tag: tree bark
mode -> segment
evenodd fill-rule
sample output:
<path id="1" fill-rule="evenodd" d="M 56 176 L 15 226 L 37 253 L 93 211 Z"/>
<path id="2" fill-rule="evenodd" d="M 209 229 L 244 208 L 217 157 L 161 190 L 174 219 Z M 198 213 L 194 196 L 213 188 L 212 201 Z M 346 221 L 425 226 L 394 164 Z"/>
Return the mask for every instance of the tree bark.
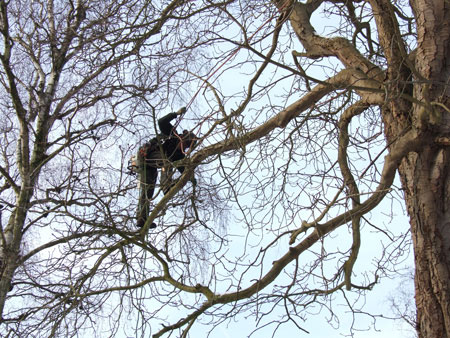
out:
<path id="1" fill-rule="evenodd" d="M 449 288 L 450 274 L 450 217 L 449 202 L 450 190 L 449 163 L 450 149 L 433 144 L 425 147 L 423 153 L 410 155 L 402 164 L 400 169 L 411 226 L 414 248 L 416 271 L 415 277 L 417 316 L 417 329 L 420 337 L 450 337 L 450 292 Z"/>
<path id="2" fill-rule="evenodd" d="M 417 330 L 420 337 L 450 337 L 450 182 L 449 169 L 450 163 L 450 150 L 449 146 L 450 116 L 448 108 L 450 104 L 450 89 L 449 85 L 450 69 L 449 57 L 450 51 L 450 7 L 446 1 L 418 0 L 412 2 L 417 24 L 418 44 L 415 61 L 415 68 L 420 78 L 414 89 L 414 96 L 423 106 L 415 105 L 413 110 L 414 122 L 413 127 L 423 130 L 424 144 L 422 152 L 410 155 L 399 168 L 405 193 L 405 197 L 411 224 L 416 270 L 415 279 L 417 314 Z"/>

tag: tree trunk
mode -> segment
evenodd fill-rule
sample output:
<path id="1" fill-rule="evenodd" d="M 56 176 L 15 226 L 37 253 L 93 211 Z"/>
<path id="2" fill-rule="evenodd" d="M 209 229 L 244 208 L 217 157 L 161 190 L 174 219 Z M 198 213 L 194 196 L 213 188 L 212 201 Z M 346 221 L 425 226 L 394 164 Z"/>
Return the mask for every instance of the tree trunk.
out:
<path id="1" fill-rule="evenodd" d="M 426 146 L 422 153 L 409 155 L 411 156 L 401 164 L 400 171 L 405 192 L 406 203 L 410 217 L 414 248 L 416 271 L 415 279 L 417 312 L 417 330 L 420 337 L 450 337 L 450 291 L 449 287 L 450 277 L 450 212 L 449 208 L 450 188 L 449 166 L 450 162 L 450 148 L 433 146 Z"/>
<path id="2" fill-rule="evenodd" d="M 415 279 L 417 314 L 417 329 L 420 338 L 450 338 L 450 332 L 450 174 L 450 82 L 450 7 L 447 1 L 427 0 L 417 0 L 411 2 L 414 10 L 417 24 L 418 43 L 415 60 L 416 77 L 417 83 L 414 89 L 414 96 L 423 106 L 416 105 L 413 112 L 414 122 L 413 126 L 424 131 L 424 146 L 422 151 L 416 154 L 411 154 L 403 162 L 399 170 L 405 191 L 405 197 L 411 223 L 416 269 Z"/>

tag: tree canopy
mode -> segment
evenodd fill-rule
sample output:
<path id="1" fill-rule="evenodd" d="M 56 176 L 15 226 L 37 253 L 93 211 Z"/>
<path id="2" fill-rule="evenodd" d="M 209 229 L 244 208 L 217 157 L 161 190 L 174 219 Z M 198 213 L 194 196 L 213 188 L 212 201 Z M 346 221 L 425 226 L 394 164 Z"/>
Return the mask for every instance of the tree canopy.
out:
<path id="1" fill-rule="evenodd" d="M 448 183 L 450 80 L 450 12 L 448 1 L 298 1 L 168 1 L 122 0 L 0 1 L 0 133 L 0 199 L 1 207 L 0 286 L 0 331 L 5 337 L 146 336 L 188 336 L 191 329 L 201 322 L 211 335 L 237 318 L 255 318 L 254 335 L 268 326 L 275 336 L 284 324 L 314 334 L 306 319 L 318 312 L 325 311 L 331 325 L 338 326 L 341 319 L 337 309 L 344 302 L 353 319 L 350 334 L 359 329 L 358 318 L 369 315 L 364 310 L 364 296 L 385 279 L 401 274 L 413 243 L 415 252 L 417 318 L 409 320 L 420 337 L 450 337 L 449 294 Z M 182 164 L 187 168 L 166 195 L 158 185 L 148 221 L 142 229 L 136 227 L 136 206 L 140 179 L 127 173 L 128 161 L 142 143 L 156 135 L 158 117 L 186 105 L 187 113 L 177 121 L 177 128 L 193 130 L 200 139 Z M 405 209 L 410 216 L 410 227 L 396 222 Z M 188 183 L 193 174 L 198 184 Z"/>

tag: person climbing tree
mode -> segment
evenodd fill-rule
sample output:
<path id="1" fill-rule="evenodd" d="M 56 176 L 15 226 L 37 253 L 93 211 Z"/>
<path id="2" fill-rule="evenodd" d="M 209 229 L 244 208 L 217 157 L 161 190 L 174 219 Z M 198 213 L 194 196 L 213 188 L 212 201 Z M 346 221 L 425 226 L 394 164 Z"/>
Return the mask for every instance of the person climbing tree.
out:
<path id="1" fill-rule="evenodd" d="M 171 178 L 172 170 L 169 170 L 174 166 L 174 162 L 185 158 L 186 150 L 194 147 L 197 139 L 196 135 L 190 131 L 184 130 L 182 134 L 177 133 L 175 128 L 170 122 L 178 117 L 183 115 L 186 111 L 185 106 L 178 111 L 168 114 L 158 120 L 158 125 L 161 135 L 154 138 L 140 147 L 137 156 L 137 166 L 138 177 L 140 184 L 140 189 L 137 213 L 137 227 L 143 227 L 150 213 L 150 201 L 153 196 L 158 175 L 158 168 L 161 168 L 161 177 L 160 182 L 165 195 L 175 183 Z M 180 173 L 184 172 L 185 167 L 181 165 L 175 167 Z M 152 223 L 150 228 L 155 228 L 156 224 Z M 195 183 L 195 178 L 191 178 L 194 185 Z"/>

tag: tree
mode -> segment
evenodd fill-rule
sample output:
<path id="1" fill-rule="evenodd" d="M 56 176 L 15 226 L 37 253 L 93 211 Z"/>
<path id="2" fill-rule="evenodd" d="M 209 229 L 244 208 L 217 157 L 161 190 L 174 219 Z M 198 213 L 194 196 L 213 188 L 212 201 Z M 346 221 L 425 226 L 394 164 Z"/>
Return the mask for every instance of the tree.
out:
<path id="1" fill-rule="evenodd" d="M 99 287 L 108 289 L 122 285 L 123 278 L 102 264 L 113 264 L 118 256 L 126 265 L 125 246 L 137 239 L 134 218 L 135 198 L 122 197 L 131 190 L 135 191 L 136 182 L 128 178 L 124 170 L 133 145 L 128 144 L 131 135 L 141 135 L 139 142 L 153 132 L 152 117 L 157 109 L 167 109 L 170 100 L 178 100 L 176 95 L 167 96 L 169 92 L 183 91 L 177 87 L 186 80 L 178 73 L 195 57 L 193 48 L 206 40 L 198 41 L 196 31 L 182 41 L 173 38 L 173 31 L 182 30 L 189 17 L 222 3 L 194 6 L 184 1 L 68 1 L 0 1 L 0 25 L 2 49 L 0 54 L 2 94 L 1 106 L 2 158 L 0 170 L 3 179 L 1 189 L 1 251 L 0 313 L 2 320 L 2 335 L 25 336 L 34 335 L 65 336 L 89 327 L 107 297 L 90 286 L 94 282 Z M 79 291 L 86 288 L 91 294 L 85 302 Z M 107 286 L 107 280 L 116 276 L 118 284 Z M 127 284 L 117 290 L 137 289 Z M 66 321 L 82 318 L 79 322 L 67 325 Z"/>
<path id="2" fill-rule="evenodd" d="M 412 234 L 414 249 L 418 337 L 450 337 L 449 300 L 448 163 L 450 97 L 449 74 L 450 9 L 447 2 L 412 0 L 410 9 L 406 3 L 380 0 L 360 1 L 228 1 L 220 3 L 181 1 L 77 1 L 59 3 L 0 2 L 2 48 L 2 113 L 2 235 L 0 297 L 1 331 L 10 336 L 82 336 L 85 331 L 112 336 L 121 332 L 152 332 L 155 338 L 179 330 L 184 337 L 197 322 L 207 321 L 211 330 L 240 314 L 254 314 L 260 326 L 272 326 L 275 333 L 283 323 L 291 323 L 299 329 L 311 308 L 328 310 L 332 321 L 338 318 L 332 307 L 338 296 L 344 298 L 356 319 L 360 310 L 357 299 L 385 277 L 396 273 Z M 133 226 L 136 198 L 135 180 L 124 174 L 127 159 L 141 141 L 154 131 L 155 122 L 161 112 L 188 100 L 188 113 L 179 125 L 189 125 L 202 138 L 185 162 L 187 169 L 166 196 L 156 192 L 150 217 L 142 231 Z M 410 234 L 371 217 L 384 202 L 404 199 L 411 222 Z M 371 266 L 360 260 L 365 244 L 380 238 L 380 249 Z M 133 326 L 120 326 L 129 315 L 137 319 Z M 197 186 L 186 184 L 193 173 L 199 178 Z M 275 318 L 270 314 L 275 307 L 284 311 Z M 395 175 L 399 174 L 402 188 L 396 188 Z M 159 224 L 155 231 L 148 229 L 153 220 Z M 394 209 L 383 212 L 394 218 Z"/>

